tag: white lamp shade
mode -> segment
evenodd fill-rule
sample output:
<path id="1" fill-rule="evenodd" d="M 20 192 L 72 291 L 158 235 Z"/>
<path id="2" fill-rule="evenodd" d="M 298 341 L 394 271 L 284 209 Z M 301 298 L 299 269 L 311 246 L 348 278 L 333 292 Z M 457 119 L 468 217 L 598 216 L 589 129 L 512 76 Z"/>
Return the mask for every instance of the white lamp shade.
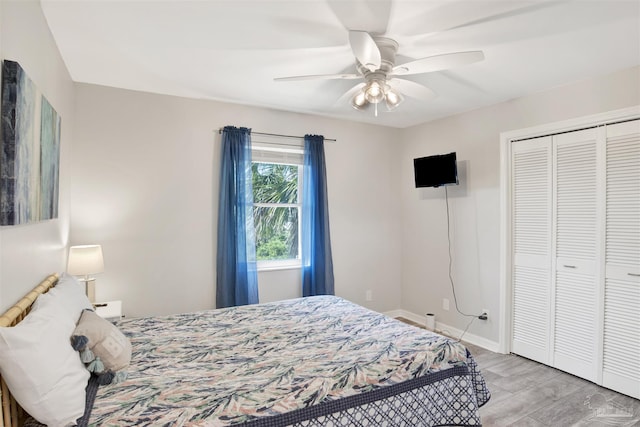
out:
<path id="1" fill-rule="evenodd" d="M 74 246 L 70 247 L 67 269 L 68 274 L 77 276 L 101 273 L 104 271 L 104 265 L 101 245 L 83 245 L 79 246 Z"/>

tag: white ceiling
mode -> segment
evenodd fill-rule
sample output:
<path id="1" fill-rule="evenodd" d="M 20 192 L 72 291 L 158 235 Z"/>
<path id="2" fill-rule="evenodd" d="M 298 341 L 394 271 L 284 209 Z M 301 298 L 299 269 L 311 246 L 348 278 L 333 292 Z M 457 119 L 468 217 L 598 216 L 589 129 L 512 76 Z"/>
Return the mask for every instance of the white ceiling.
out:
<path id="1" fill-rule="evenodd" d="M 324 0 L 255 0 L 163 1 L 153 0 L 42 0 L 42 8 L 65 62 L 74 81 L 163 94 L 224 101 L 329 116 L 402 128 L 640 64 L 640 0 L 514 1 L 443 0 L 421 1 L 352 0 L 348 1 Z M 422 102 L 409 97 L 394 112 L 355 111 L 346 101 L 336 103 L 343 94 L 359 80 L 336 80 L 273 82 L 274 77 L 355 72 L 355 61 L 348 42 L 348 29 L 371 31 L 388 23 L 385 35 L 399 42 L 397 64 L 428 56 L 459 51 L 483 50 L 485 61 L 450 70 L 405 77 L 431 88 L 439 95 L 435 100 Z"/>

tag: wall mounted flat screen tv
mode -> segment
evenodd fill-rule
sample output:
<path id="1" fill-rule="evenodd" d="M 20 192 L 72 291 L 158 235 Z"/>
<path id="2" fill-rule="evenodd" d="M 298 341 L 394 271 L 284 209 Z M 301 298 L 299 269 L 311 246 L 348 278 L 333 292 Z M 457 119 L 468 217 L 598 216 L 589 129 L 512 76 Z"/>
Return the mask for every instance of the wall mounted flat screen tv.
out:
<path id="1" fill-rule="evenodd" d="M 426 187 L 437 187 L 447 185 L 458 184 L 456 156 L 456 152 L 451 153 L 418 158 L 414 159 L 414 166 L 415 184 L 417 188 Z"/>

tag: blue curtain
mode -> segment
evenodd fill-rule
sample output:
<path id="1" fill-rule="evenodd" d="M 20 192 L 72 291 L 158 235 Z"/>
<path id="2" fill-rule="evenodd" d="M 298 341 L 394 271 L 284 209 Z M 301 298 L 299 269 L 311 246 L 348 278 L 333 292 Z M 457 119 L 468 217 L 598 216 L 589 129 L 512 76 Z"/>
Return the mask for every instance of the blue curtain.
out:
<path id="1" fill-rule="evenodd" d="M 216 304 L 218 308 L 258 303 L 257 269 L 256 265 L 251 164 L 251 146 L 250 129 L 228 126 L 223 129 L 222 138 L 222 159 L 220 185 L 217 242 L 216 289 Z"/>
<path id="2" fill-rule="evenodd" d="M 303 296 L 334 295 L 334 280 L 330 238 L 328 203 L 324 149 L 324 136 L 305 135 L 304 142 L 304 156 L 302 204 L 302 229 L 301 233 L 302 245 L 302 278 Z"/>

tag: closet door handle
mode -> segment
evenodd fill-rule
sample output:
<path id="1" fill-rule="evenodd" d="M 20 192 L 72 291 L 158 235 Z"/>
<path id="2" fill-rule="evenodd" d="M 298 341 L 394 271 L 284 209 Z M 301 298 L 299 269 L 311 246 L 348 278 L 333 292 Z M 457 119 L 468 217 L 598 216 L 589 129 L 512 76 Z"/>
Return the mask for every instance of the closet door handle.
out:
<path id="1" fill-rule="evenodd" d="M 640 277 L 640 274 L 636 273 L 632 273 L 628 272 L 630 273 L 626 273 L 630 276 L 636 277 Z"/>
<path id="2" fill-rule="evenodd" d="M 563 267 L 568 268 L 574 269 L 577 267 L 574 265 L 563 265 Z"/>

